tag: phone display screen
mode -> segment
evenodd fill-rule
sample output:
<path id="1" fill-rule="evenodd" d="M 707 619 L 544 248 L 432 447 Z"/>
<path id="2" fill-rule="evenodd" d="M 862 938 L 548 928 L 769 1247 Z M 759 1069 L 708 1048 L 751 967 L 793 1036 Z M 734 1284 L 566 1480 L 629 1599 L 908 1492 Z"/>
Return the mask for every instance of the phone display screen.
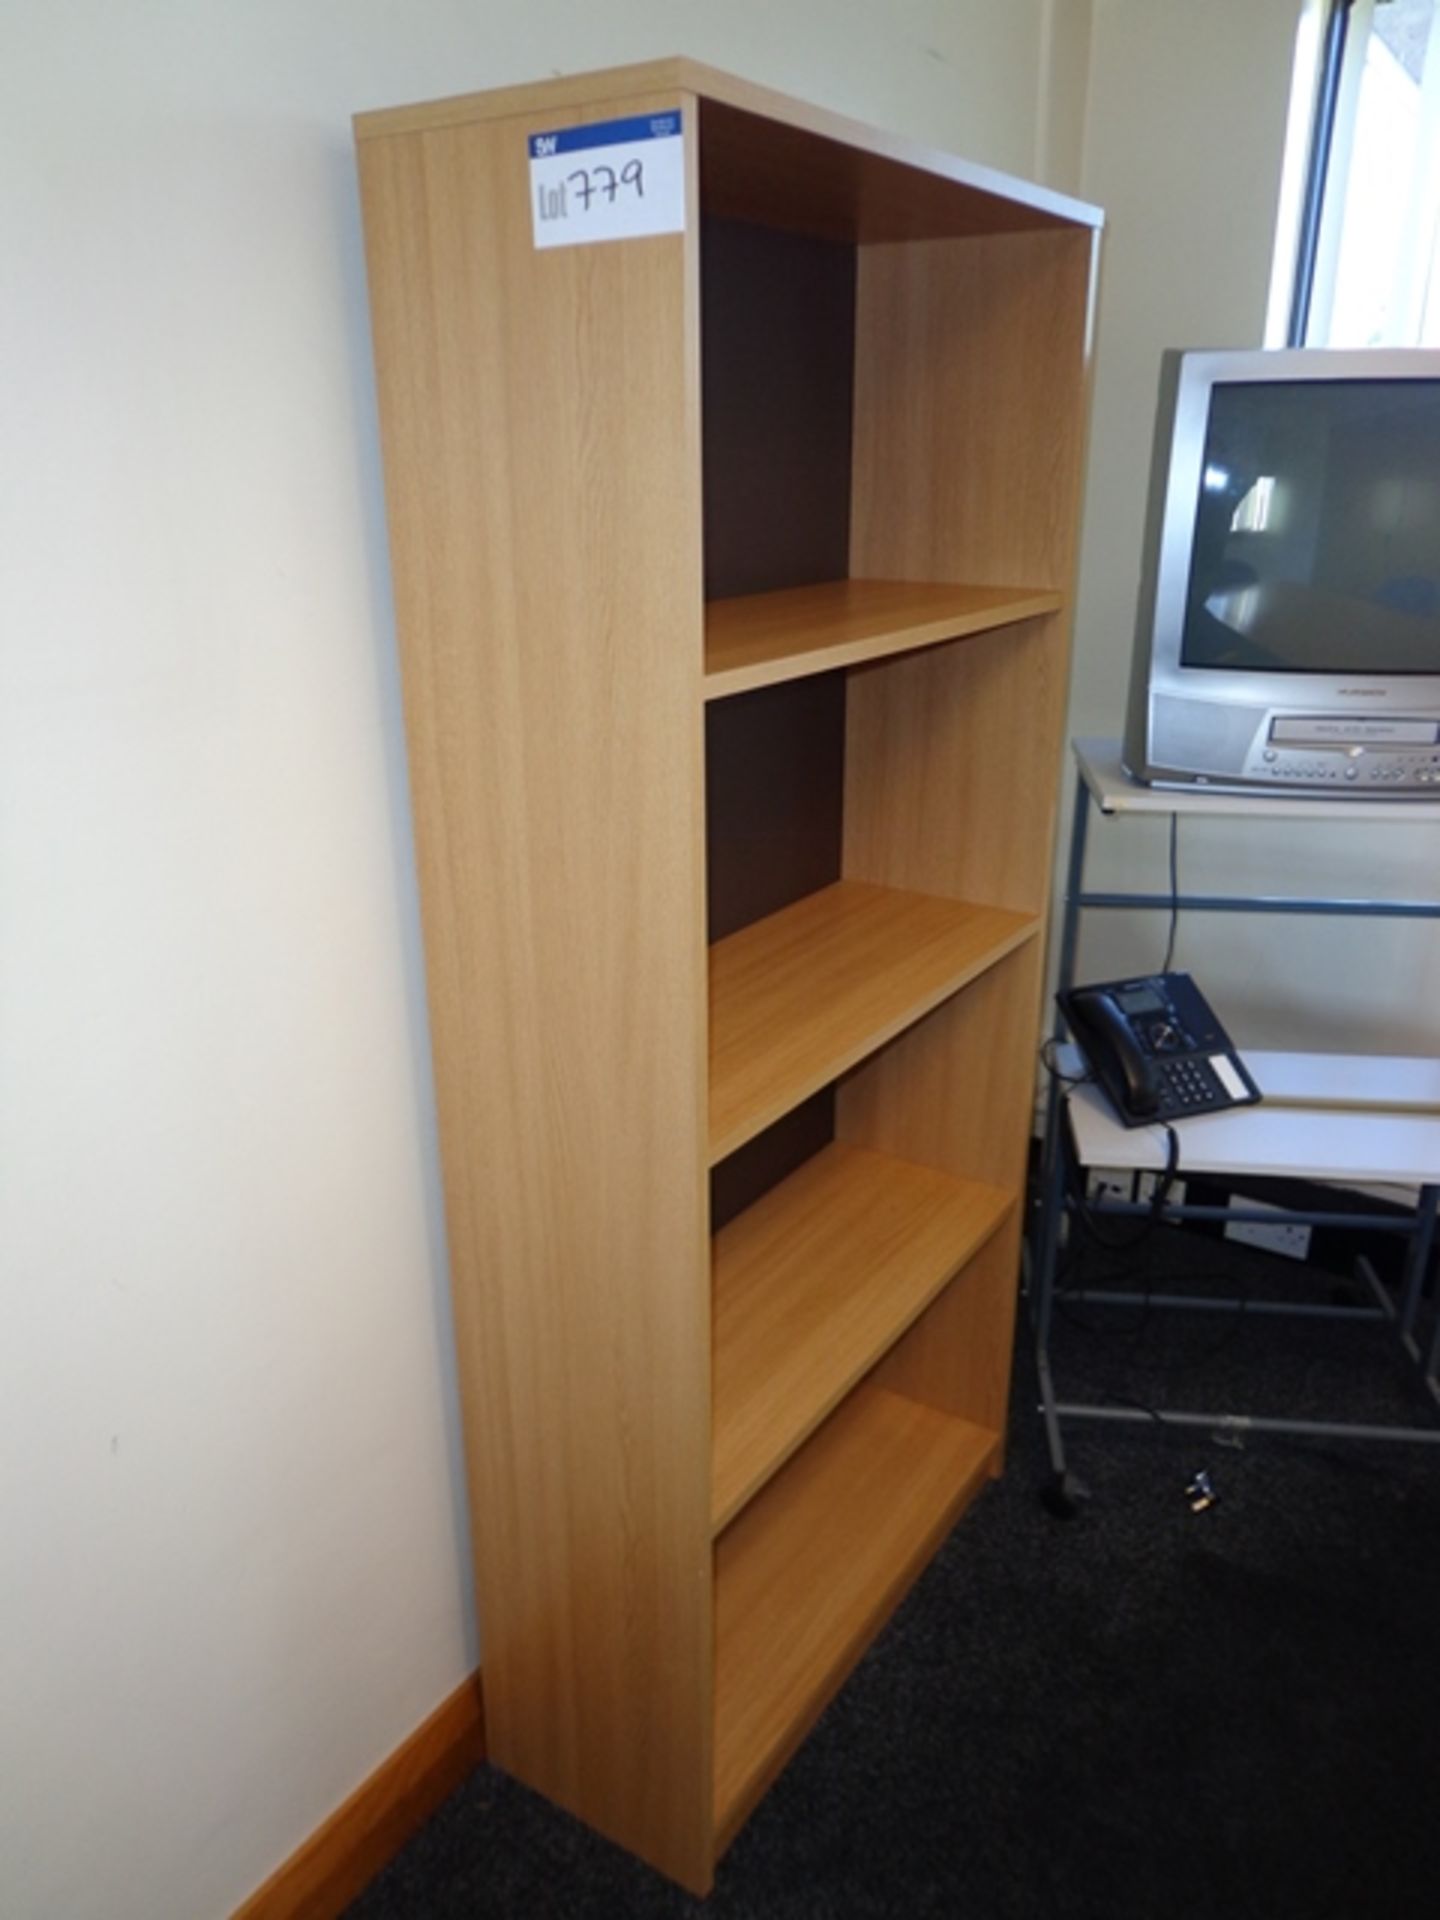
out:
<path id="1" fill-rule="evenodd" d="M 1166 1011 L 1166 1003 L 1159 993 L 1149 986 L 1120 990 L 1114 997 L 1123 1012 L 1128 1016 Z"/>

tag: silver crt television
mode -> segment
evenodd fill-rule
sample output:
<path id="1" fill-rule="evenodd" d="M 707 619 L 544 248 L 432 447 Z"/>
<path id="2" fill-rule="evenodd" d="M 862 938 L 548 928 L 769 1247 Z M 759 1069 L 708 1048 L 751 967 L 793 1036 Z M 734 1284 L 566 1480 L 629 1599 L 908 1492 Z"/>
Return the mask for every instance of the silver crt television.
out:
<path id="1" fill-rule="evenodd" d="M 1131 776 L 1148 784 L 1381 798 L 1440 797 L 1440 351 L 1281 351 L 1168 352 L 1164 359 L 1123 759 Z"/>

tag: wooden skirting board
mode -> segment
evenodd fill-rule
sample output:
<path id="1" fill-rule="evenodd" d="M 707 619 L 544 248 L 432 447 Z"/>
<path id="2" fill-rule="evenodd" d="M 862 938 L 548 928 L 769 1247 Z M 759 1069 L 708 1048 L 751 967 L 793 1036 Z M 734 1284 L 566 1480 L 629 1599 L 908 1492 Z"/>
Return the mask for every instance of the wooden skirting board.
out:
<path id="1" fill-rule="evenodd" d="M 487 1754 L 481 1678 L 478 1671 L 445 1700 L 235 1913 L 232 1920 L 334 1920 Z"/>

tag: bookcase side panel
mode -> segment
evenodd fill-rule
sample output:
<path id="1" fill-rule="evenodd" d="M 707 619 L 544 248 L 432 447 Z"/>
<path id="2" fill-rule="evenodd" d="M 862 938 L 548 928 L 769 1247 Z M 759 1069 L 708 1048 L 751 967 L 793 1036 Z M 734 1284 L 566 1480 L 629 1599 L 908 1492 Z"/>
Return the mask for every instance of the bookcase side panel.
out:
<path id="1" fill-rule="evenodd" d="M 996 1445 L 989 1471 L 997 1477 L 1003 1467 L 1017 1299 L 1017 1279 L 1023 1212 L 1018 1208 L 872 1372 L 872 1383 L 970 1421 L 996 1436 Z"/>
<path id="2" fill-rule="evenodd" d="M 837 1101 L 837 1136 L 849 1144 L 870 1147 L 1013 1193 L 1014 1213 L 877 1369 L 877 1381 L 946 1412 L 959 1414 L 1003 1438 L 1006 1425 L 1028 1147 L 1034 1095 L 1035 1049 L 1044 947 L 1037 936 L 846 1079 Z"/>
<path id="3" fill-rule="evenodd" d="M 846 878 L 910 888 L 1041 915 L 1048 904 L 1061 735 L 1066 702 L 1065 615 L 1057 613 L 851 671 L 848 680 L 843 869 Z"/>
<path id="4" fill-rule="evenodd" d="M 848 1144 L 867 1147 L 1022 1196 L 1034 1095 L 1036 1033 L 1043 962 L 1043 943 L 1035 937 L 868 1061 L 842 1083 L 837 1098 L 837 1137 Z"/>
<path id="5" fill-rule="evenodd" d="M 1090 292 L 1097 236 L 1080 228 L 861 247 L 858 262 L 851 568 L 854 575 L 1070 590 L 1074 568 L 1088 389 Z"/>
<path id="6" fill-rule="evenodd" d="M 712 1869 L 712 1632 L 705 1105 L 705 995 L 697 220 L 693 98 L 669 94 L 567 109 L 556 125 L 683 108 L 689 128 L 685 233 L 539 251 L 532 245 L 527 135 L 549 127 L 511 119 L 361 139 L 360 156 L 381 420 L 491 1746 L 499 1764 L 676 1878 L 703 1892 Z"/>
<path id="7" fill-rule="evenodd" d="M 1077 228 L 862 247 L 859 251 L 851 565 L 855 574 L 1072 592 L 1089 379 L 1094 232 Z M 1042 912 L 1048 901 L 1058 773 L 1067 692 L 1070 610 L 1061 612 L 850 677 L 844 872 Z"/>

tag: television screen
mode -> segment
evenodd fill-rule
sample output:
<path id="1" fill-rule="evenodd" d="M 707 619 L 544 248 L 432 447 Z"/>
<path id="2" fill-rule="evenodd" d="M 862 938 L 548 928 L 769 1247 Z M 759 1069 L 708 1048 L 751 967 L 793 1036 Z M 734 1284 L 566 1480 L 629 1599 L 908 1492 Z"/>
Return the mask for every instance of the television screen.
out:
<path id="1" fill-rule="evenodd" d="M 1180 653 L 1183 667 L 1346 674 L 1440 674 L 1440 380 L 1350 380 L 1220 383 L 1212 389 L 1195 518 L 1195 534 Z"/>

